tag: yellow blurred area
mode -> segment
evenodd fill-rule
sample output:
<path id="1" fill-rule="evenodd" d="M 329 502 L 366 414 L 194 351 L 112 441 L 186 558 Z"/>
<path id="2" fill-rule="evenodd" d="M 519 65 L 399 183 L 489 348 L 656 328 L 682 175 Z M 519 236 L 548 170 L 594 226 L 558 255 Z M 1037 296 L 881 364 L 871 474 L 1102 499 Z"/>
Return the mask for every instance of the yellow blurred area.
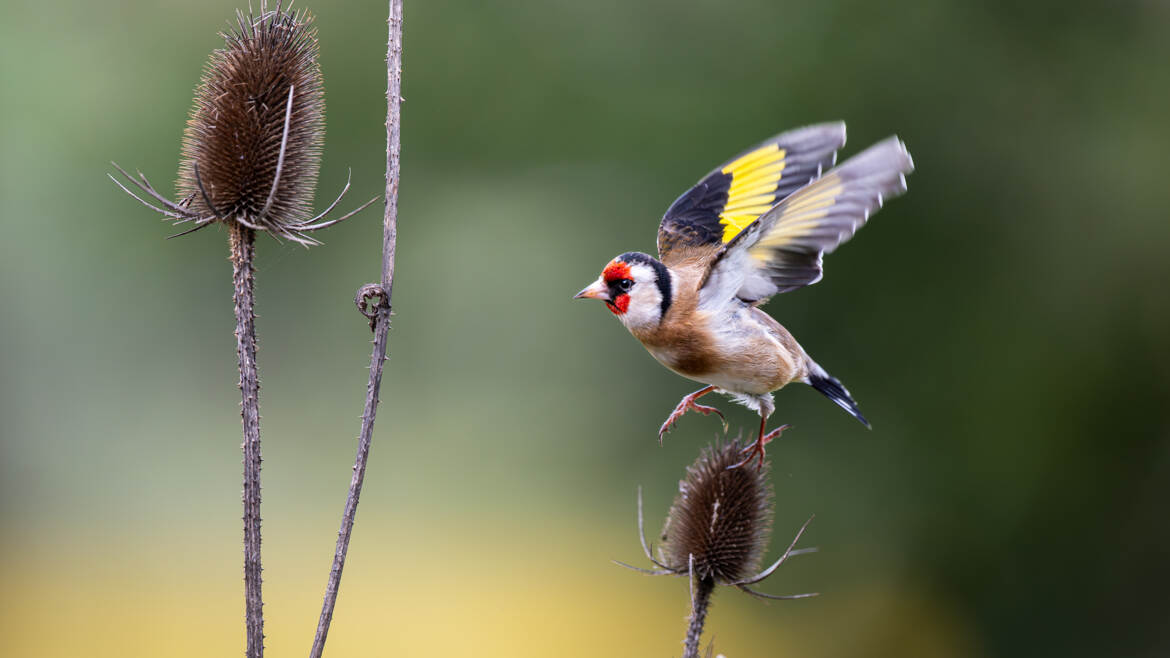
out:
<path id="1" fill-rule="evenodd" d="M 403 546 L 403 539 L 419 528 L 401 527 L 393 533 L 364 531 L 346 573 L 326 653 L 333 656 L 676 656 L 685 628 L 688 595 L 685 579 L 647 577 L 613 565 L 582 549 L 591 546 L 590 537 L 560 530 L 550 552 L 526 553 L 516 535 L 485 537 L 477 545 Z M 69 547 L 69 551 L 35 550 L 9 545 L 1 574 L 7 603 L 0 632 L 0 655 L 50 658 L 238 655 L 243 640 L 242 587 L 228 546 L 163 543 Z M 762 603 L 736 591 L 717 591 L 705 638 L 726 656 L 810 655 L 827 656 L 888 655 L 929 658 L 963 658 L 976 655 L 969 632 L 943 603 L 908 591 L 902 583 L 876 581 L 810 600 Z M 267 651 L 274 657 L 307 653 L 317 619 L 327 555 L 269 549 L 265 573 Z M 774 591 L 788 570 L 816 556 L 799 558 L 781 569 L 766 588 Z M 631 532 L 628 560 L 639 554 Z"/>

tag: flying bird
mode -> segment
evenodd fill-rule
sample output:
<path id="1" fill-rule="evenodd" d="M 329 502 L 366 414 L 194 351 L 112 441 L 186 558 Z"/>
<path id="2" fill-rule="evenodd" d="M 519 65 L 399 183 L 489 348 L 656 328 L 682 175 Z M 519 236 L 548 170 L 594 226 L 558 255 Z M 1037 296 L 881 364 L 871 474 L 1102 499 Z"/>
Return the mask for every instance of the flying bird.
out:
<path id="1" fill-rule="evenodd" d="M 767 420 L 774 410 L 773 392 L 795 381 L 810 385 L 869 427 L 849 391 L 810 357 L 789 331 L 760 308 L 770 297 L 815 283 L 822 278 L 822 257 L 849 239 L 884 202 L 906 191 L 906 177 L 915 167 L 902 140 L 890 136 L 835 167 L 836 151 L 846 143 L 845 123 L 835 122 L 804 127 L 779 134 L 742 152 L 708 174 L 667 209 L 657 235 L 658 259 L 641 252 L 625 252 L 607 263 L 598 279 L 574 297 L 601 300 L 655 359 L 676 373 L 706 385 L 683 398 L 659 429 L 659 441 L 688 410 L 723 416 L 716 408 L 696 403 L 710 392 L 724 393 L 761 415 L 759 438 L 745 449 L 741 466 L 756 456 L 763 462 L 765 446 L 788 426 L 766 432 Z"/>

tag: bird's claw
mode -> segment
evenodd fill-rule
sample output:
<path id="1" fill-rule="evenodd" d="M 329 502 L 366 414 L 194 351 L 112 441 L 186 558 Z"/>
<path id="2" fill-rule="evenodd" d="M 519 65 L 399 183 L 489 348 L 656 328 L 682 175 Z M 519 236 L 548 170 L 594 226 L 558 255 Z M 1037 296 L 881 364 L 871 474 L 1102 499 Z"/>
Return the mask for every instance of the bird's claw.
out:
<path id="1" fill-rule="evenodd" d="M 719 416 L 726 432 L 728 424 L 726 419 L 720 410 L 714 407 L 696 403 L 694 399 L 688 394 L 675 408 L 660 428 L 659 433 L 659 443 L 662 444 L 665 434 L 671 430 L 676 422 L 689 410 L 695 411 L 705 415 L 709 415 L 714 414 Z"/>
<path id="2" fill-rule="evenodd" d="M 786 430 L 790 428 L 790 425 L 785 424 L 760 437 L 758 440 L 750 444 L 741 450 L 740 454 L 745 456 L 742 460 L 733 465 L 728 467 L 727 470 L 732 470 L 748 464 L 754 458 L 758 457 L 757 469 L 762 468 L 765 454 L 765 446 L 773 440 L 778 437 Z"/>

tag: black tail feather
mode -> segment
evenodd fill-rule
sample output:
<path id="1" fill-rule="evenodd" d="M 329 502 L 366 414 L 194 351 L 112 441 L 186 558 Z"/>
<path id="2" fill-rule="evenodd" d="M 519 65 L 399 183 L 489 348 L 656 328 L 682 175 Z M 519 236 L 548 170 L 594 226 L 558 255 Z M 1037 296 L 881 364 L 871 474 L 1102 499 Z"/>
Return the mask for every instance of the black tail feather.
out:
<path id="1" fill-rule="evenodd" d="M 847 411 L 865 426 L 871 428 L 870 424 L 861 413 L 856 403 L 840 381 L 830 375 L 817 365 L 813 367 L 814 372 L 810 373 L 808 382 L 811 386 Z"/>

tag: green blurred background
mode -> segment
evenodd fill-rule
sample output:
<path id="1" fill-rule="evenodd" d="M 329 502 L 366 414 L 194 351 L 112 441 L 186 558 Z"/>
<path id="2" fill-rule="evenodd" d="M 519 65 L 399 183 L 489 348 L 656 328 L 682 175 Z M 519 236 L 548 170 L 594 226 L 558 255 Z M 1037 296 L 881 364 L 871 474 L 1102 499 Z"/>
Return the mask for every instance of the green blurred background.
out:
<path id="1" fill-rule="evenodd" d="M 707 635 L 727 656 L 1161 656 L 1170 652 L 1170 421 L 1170 235 L 1167 148 L 1170 138 L 1170 10 L 1164 2 L 1073 3 L 947 2 L 415 2 L 407 1 L 398 279 L 383 408 L 327 655 L 677 656 L 688 606 L 685 580 L 646 578 L 611 565 L 611 558 L 639 563 L 634 490 L 645 486 L 649 532 L 656 532 L 685 467 L 719 429 L 714 419 L 688 416 L 660 449 L 654 429 L 692 384 L 660 368 L 600 305 L 569 300 L 617 252 L 653 249 L 656 223 L 670 201 L 725 157 L 777 131 L 825 119 L 849 122 L 848 155 L 895 131 L 908 143 L 918 166 L 909 190 L 828 261 L 823 283 L 777 298 L 767 307 L 854 393 L 876 428 L 870 433 L 808 387 L 779 392 L 777 419 L 796 427 L 771 449 L 778 502 L 773 557 L 810 513 L 817 514 L 804 543 L 822 550 L 788 563 L 762 588 L 772 593 L 823 592 L 819 599 L 765 605 L 736 592 L 718 593 Z M 111 158 L 169 189 L 193 87 L 236 2 L 5 3 L 0 6 L 0 613 L 2 656 L 237 656 L 243 648 L 238 399 L 225 231 L 215 229 L 167 242 L 171 230 L 105 179 Z M 375 209 L 329 232 L 313 251 L 260 241 L 258 295 L 264 450 L 265 590 L 270 656 L 308 652 L 355 449 L 371 334 L 351 303 L 355 288 L 377 278 L 382 228 Z M 329 115 L 320 197 L 331 196 L 354 170 L 353 204 L 382 190 L 386 6 L 377 3 L 315 3 Z M 751 427 L 751 413 L 722 400 L 734 427 Z"/>

